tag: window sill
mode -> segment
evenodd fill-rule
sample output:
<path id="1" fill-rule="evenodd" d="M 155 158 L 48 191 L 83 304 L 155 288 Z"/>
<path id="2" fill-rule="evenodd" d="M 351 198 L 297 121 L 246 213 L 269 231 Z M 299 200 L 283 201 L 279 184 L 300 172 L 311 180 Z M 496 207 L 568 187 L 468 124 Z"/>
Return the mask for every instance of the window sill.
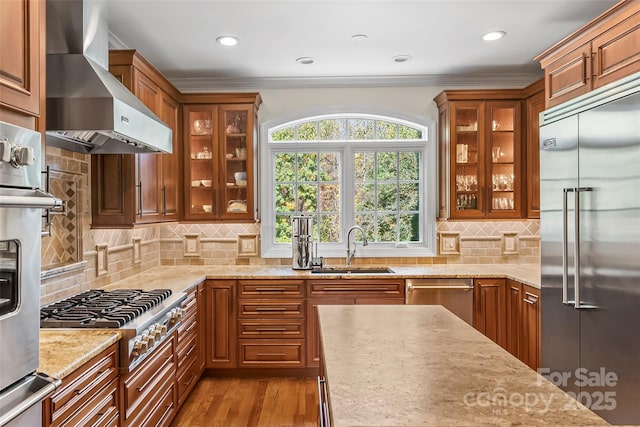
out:
<path id="1" fill-rule="evenodd" d="M 376 247 L 370 244 L 366 248 L 359 244 L 356 247 L 356 257 L 369 258 L 383 258 L 406 257 L 436 257 L 435 253 L 424 246 L 413 246 L 398 248 L 391 245 L 387 245 Z M 292 258 L 292 250 L 291 245 L 275 245 L 269 248 L 263 248 L 261 255 L 262 258 Z M 324 248 L 320 247 L 314 255 L 326 258 L 345 258 L 346 254 L 346 247 L 338 248 Z"/>

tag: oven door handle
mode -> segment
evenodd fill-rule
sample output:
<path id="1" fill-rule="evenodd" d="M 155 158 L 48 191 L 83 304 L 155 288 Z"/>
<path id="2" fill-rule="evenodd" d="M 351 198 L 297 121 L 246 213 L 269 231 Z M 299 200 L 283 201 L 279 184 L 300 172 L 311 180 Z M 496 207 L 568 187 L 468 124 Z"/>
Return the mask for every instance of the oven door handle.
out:
<path id="1" fill-rule="evenodd" d="M 22 400 L 13 406 L 7 411 L 0 415 L 0 426 L 4 426 L 33 406 L 41 403 L 46 398 L 55 391 L 56 388 L 61 384 L 60 380 L 52 378 L 40 373 L 36 373 L 33 377 L 27 380 L 26 382 L 18 383 L 15 388 L 7 392 L 7 394 L 22 387 L 30 387 L 34 382 L 39 389 Z"/>
<path id="2" fill-rule="evenodd" d="M 33 190 L 33 195 L 27 196 L 16 196 L 6 195 L 0 196 L 0 208 L 31 208 L 54 209 L 63 209 L 63 202 L 51 194 L 38 189 Z"/>

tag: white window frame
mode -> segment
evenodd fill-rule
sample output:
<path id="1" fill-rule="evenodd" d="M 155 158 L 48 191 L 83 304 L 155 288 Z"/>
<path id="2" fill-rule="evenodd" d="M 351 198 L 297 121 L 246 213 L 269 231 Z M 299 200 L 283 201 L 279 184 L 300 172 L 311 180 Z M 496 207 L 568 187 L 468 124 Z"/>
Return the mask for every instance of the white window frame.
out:
<path id="1" fill-rule="evenodd" d="M 383 243 L 370 244 L 364 248 L 361 244 L 361 236 L 357 234 L 357 257 L 426 257 L 435 256 L 437 197 L 437 149 L 435 139 L 435 124 L 427 121 L 404 117 L 398 114 L 386 115 L 357 112 L 342 112 L 337 113 L 310 115 L 294 118 L 268 121 L 260 125 L 259 171 L 260 181 L 259 203 L 261 214 L 261 256 L 265 258 L 290 258 L 292 254 L 291 244 L 275 244 L 274 166 L 275 153 L 292 152 L 292 145 L 296 151 L 325 151 L 339 152 L 341 157 L 341 231 L 342 241 L 338 243 L 318 243 L 316 256 L 329 258 L 344 257 L 346 253 L 346 233 L 352 223 L 355 214 L 353 203 L 347 203 L 354 188 L 353 174 L 345 171 L 353 171 L 353 151 L 420 151 L 422 168 L 419 174 L 423 190 L 420 196 L 420 211 L 423 218 L 421 242 Z M 349 140 L 310 142 L 269 142 L 269 130 L 286 125 L 293 126 L 298 123 L 324 119 L 354 117 L 394 122 L 421 129 L 425 139 L 420 141 L 410 140 L 392 140 L 380 142 Z"/>

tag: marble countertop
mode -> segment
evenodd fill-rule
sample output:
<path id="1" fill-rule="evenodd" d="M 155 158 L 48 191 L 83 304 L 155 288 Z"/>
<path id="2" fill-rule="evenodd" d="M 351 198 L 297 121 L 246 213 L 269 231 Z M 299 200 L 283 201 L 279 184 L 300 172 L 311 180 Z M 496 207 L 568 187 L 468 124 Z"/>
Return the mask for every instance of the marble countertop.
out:
<path id="1" fill-rule="evenodd" d="M 120 332 L 116 330 L 110 330 L 102 329 L 98 330 L 82 329 L 40 329 L 40 342 L 39 365 L 37 371 L 58 379 L 62 379 L 80 367 L 92 358 L 120 339 Z"/>
<path id="2" fill-rule="evenodd" d="M 333 426 L 470 426 L 557 425 L 568 426 L 608 424 L 479 332 L 440 306 L 318 306 L 318 312 L 332 422 Z"/>

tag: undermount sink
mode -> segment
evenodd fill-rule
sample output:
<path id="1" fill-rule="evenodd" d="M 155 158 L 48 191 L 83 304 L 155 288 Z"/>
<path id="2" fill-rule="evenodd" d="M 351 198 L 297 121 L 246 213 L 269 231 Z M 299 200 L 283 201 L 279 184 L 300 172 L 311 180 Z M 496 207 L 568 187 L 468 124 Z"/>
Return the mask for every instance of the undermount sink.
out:
<path id="1" fill-rule="evenodd" d="M 315 268 L 311 270 L 311 273 L 318 274 L 383 274 L 394 273 L 394 271 L 389 268 L 366 268 L 362 267 L 346 268 L 332 268 Z"/>

